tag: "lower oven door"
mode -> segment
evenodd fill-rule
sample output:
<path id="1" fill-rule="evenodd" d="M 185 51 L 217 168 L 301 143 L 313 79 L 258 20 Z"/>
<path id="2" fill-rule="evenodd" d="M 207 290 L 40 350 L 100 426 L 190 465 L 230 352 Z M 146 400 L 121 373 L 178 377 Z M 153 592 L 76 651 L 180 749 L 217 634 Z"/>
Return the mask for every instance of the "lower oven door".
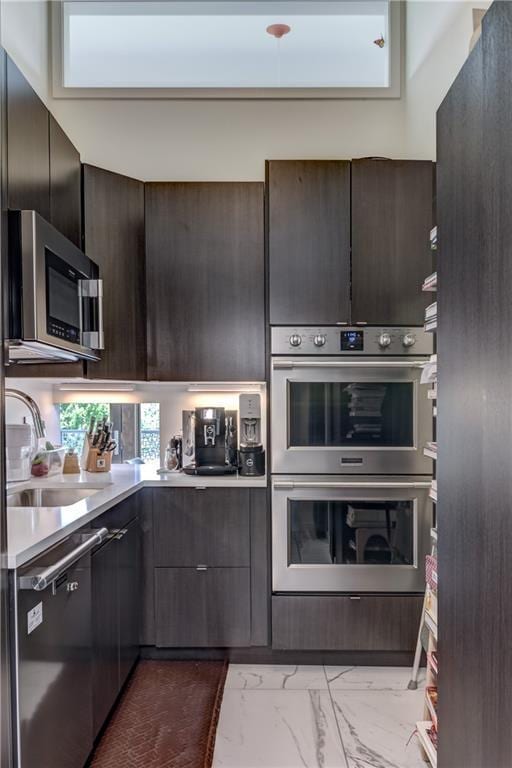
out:
<path id="1" fill-rule="evenodd" d="M 273 477 L 272 488 L 273 563 L 273 592 L 422 592 L 425 586 L 424 569 L 424 556 L 428 553 L 432 520 L 432 506 L 429 500 L 430 483 L 423 478 L 405 477 L 381 477 L 363 478 L 309 476 L 305 477 Z"/>
<path id="2" fill-rule="evenodd" d="M 274 357 L 272 361 L 271 396 L 272 472 L 283 474 L 329 474 L 333 473 L 409 475 L 432 474 L 432 461 L 423 455 L 423 447 L 432 437 L 432 403 L 420 389 L 423 360 L 403 357 L 380 360 L 370 359 Z"/>

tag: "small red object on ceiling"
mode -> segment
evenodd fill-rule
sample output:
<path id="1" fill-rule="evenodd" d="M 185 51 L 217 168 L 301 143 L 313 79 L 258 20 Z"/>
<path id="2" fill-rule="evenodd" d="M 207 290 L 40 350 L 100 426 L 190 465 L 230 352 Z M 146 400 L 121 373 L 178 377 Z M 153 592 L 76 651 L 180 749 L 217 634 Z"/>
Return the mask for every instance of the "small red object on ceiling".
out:
<path id="1" fill-rule="evenodd" d="M 278 40 L 291 31 L 291 27 L 286 24 L 280 24 L 279 23 L 268 26 L 266 30 L 269 35 L 273 36 Z"/>

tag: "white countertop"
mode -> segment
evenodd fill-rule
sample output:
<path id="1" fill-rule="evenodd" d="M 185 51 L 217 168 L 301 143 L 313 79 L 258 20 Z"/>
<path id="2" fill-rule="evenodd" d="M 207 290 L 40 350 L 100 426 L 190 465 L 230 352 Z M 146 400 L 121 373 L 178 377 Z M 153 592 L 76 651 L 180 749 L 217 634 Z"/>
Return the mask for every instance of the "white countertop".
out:
<path id="1" fill-rule="evenodd" d="M 181 473 L 157 474 L 154 468 L 143 465 L 117 465 L 108 473 L 96 473 L 82 472 L 78 475 L 60 475 L 42 479 L 34 478 L 28 481 L 8 484 L 8 491 L 29 488 L 100 488 L 99 492 L 68 506 L 46 507 L 7 507 L 8 549 L 6 567 L 14 569 L 24 564 L 143 487 L 267 487 L 266 478 L 245 478 L 237 476 L 191 476 Z"/>

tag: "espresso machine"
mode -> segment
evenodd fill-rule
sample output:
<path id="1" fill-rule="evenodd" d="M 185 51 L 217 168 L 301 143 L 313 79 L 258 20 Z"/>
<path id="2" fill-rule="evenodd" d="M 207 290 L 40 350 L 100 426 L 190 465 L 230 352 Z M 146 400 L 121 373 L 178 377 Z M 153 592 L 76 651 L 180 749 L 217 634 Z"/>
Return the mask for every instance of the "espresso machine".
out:
<path id="1" fill-rule="evenodd" d="M 245 393 L 239 396 L 240 432 L 239 466 L 241 476 L 261 476 L 265 475 L 265 454 L 261 440 L 261 398 L 259 394 Z"/>
<path id="2" fill-rule="evenodd" d="M 221 407 L 198 407 L 191 411 L 183 411 L 183 446 L 184 472 L 193 475 L 220 475 L 236 473 L 237 469 L 237 445 L 238 441 L 237 426 L 237 411 L 227 411 Z"/>

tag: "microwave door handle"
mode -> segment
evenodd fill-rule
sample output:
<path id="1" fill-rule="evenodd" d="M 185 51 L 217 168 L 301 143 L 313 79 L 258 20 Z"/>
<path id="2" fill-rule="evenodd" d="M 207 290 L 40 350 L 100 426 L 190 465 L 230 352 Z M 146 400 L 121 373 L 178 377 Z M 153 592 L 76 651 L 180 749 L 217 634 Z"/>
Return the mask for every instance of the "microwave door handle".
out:
<path id="1" fill-rule="evenodd" d="M 282 369 L 296 369 L 300 368 L 307 369 L 368 368 L 422 368 L 425 364 L 424 360 L 377 361 L 359 360 L 352 359 L 350 360 L 322 361 L 273 359 L 272 364 L 273 370 Z"/>
<path id="2" fill-rule="evenodd" d="M 79 316 L 81 340 L 82 345 L 95 350 L 104 350 L 104 344 L 103 298 L 103 279 L 79 280 Z M 93 330 L 84 330 L 83 305 L 83 299 L 89 299 L 96 302 L 97 306 L 97 328 Z"/>

